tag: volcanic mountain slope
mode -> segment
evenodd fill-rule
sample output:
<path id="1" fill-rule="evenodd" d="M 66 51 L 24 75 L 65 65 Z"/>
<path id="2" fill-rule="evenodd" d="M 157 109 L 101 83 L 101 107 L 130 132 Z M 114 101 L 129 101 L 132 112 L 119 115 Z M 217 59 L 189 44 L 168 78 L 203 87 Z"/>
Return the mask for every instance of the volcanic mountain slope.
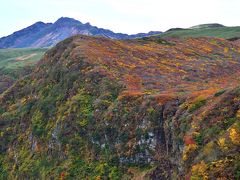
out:
<path id="1" fill-rule="evenodd" d="M 81 34 L 86 35 L 101 36 L 114 39 L 125 39 L 138 38 L 158 34 L 162 33 L 157 31 L 152 31 L 148 33 L 141 33 L 133 35 L 129 35 L 120 33 L 115 33 L 109 30 L 100 28 L 93 26 L 88 23 L 84 24 L 74 19 L 70 18 L 63 17 L 59 19 L 54 23 L 48 23 L 38 22 L 22 30 L 16 32 L 11 35 L 4 37 L 0 39 L 0 48 L 21 48 L 32 47 L 36 48 L 41 47 L 48 47 L 53 46 L 57 43 L 65 39 L 74 35 Z"/>
<path id="2" fill-rule="evenodd" d="M 226 40 L 211 38 L 168 39 L 148 38 L 137 40 L 114 40 L 98 37 L 76 36 L 62 42 L 48 52 L 37 66 L 32 74 L 19 81 L 12 87 L 0 96 L 0 144 L 0 173 L 2 178 L 7 179 L 138 179 L 182 179 L 186 178 L 199 179 L 238 179 L 240 175 L 240 91 L 239 85 L 240 61 L 240 47 Z"/>

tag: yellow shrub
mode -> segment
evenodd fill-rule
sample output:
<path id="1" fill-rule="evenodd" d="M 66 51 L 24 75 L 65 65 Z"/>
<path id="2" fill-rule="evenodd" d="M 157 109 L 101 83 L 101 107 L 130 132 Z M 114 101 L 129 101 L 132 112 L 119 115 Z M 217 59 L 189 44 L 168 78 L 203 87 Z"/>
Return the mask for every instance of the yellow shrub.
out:
<path id="1" fill-rule="evenodd" d="M 236 117 L 240 119 L 240 109 L 239 109 L 236 114 Z"/>
<path id="2" fill-rule="evenodd" d="M 237 129 L 233 127 L 233 129 L 232 127 L 229 131 L 229 136 L 230 138 L 233 143 L 233 144 L 238 145 L 240 145 L 240 134 L 238 130 L 239 129 Z"/>
<path id="3" fill-rule="evenodd" d="M 219 137 L 218 144 L 221 148 L 221 149 L 225 149 L 224 150 L 229 148 L 227 147 L 226 143 L 226 139 L 223 137 L 221 137 L 220 139 Z"/>
<path id="4" fill-rule="evenodd" d="M 207 172 L 206 174 L 207 167 L 206 163 L 203 161 L 200 162 L 200 163 L 193 166 L 192 167 L 191 171 L 192 173 L 191 179 L 201 179 L 205 180 L 209 179 L 208 176 Z"/>
<path id="5" fill-rule="evenodd" d="M 228 53 L 229 52 L 229 48 L 227 47 L 224 48 L 224 53 Z"/>
<path id="6" fill-rule="evenodd" d="M 21 100 L 21 104 L 24 105 L 26 104 L 27 100 L 27 98 L 22 98 Z"/>
<path id="7" fill-rule="evenodd" d="M 186 146 L 185 147 L 183 153 L 183 157 L 182 157 L 185 162 L 188 158 L 189 154 L 197 149 L 199 147 L 195 144 L 190 144 Z"/>
<path id="8" fill-rule="evenodd" d="M 215 150 L 214 146 L 214 142 L 212 141 L 210 142 L 205 146 L 203 150 L 203 154 L 206 156 L 210 156 Z"/>
<path id="9" fill-rule="evenodd" d="M 101 178 L 102 177 L 98 176 L 94 179 L 97 180 L 101 180 Z"/>

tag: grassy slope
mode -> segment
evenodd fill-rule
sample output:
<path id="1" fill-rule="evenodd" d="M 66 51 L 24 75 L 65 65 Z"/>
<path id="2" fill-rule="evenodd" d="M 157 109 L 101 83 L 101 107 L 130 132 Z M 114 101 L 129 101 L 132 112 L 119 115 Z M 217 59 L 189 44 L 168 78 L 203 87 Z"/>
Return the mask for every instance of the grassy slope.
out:
<path id="1" fill-rule="evenodd" d="M 209 28 L 191 29 L 175 30 L 167 32 L 166 32 L 159 36 L 164 37 L 210 37 L 223 38 L 227 39 L 235 37 L 240 37 L 240 27 L 221 27 L 219 28 Z"/>
<path id="2" fill-rule="evenodd" d="M 47 50 L 48 49 L 39 49 L 41 48 L 36 49 L 28 48 L 30 49 L 25 48 L 27 49 L 0 49 L 0 93 L 2 92 L 10 86 L 18 79 L 23 76 L 29 73 L 33 66 L 40 60 L 43 55 Z"/>
<path id="3" fill-rule="evenodd" d="M 22 68 L 26 66 L 31 66 L 35 64 L 38 62 L 46 51 L 48 49 L 40 49 L 42 48 L 34 49 L 30 48 L 28 49 L 0 49 L 0 68 L 9 69 L 17 69 Z M 27 57 L 27 56 L 31 56 L 32 57 Z M 19 61 L 18 59 L 19 57 Z"/>

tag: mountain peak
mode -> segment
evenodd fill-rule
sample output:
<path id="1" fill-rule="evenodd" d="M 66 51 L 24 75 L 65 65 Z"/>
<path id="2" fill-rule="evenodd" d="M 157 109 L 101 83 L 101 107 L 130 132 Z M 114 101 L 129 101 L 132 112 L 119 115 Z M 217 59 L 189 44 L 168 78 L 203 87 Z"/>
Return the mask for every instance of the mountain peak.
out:
<path id="1" fill-rule="evenodd" d="M 41 25 L 46 24 L 44 22 L 40 21 L 37 22 L 32 25 Z"/>
<path id="2" fill-rule="evenodd" d="M 101 36 L 114 39 L 126 39 L 139 38 L 149 36 L 155 34 L 160 34 L 157 32 L 146 33 L 142 33 L 135 35 L 130 35 L 119 33 L 115 33 L 111 30 L 100 28 L 93 26 L 88 22 L 84 24 L 81 22 L 75 19 L 67 17 L 61 17 L 54 23 L 44 23 L 39 21 L 32 25 L 19 31 L 15 32 L 7 37 L 0 38 L 0 48 L 12 48 L 35 47 L 45 47 L 52 46 L 65 39 L 71 36 L 77 35 L 79 34 L 97 36 Z"/>
<path id="3" fill-rule="evenodd" d="M 62 17 L 58 19 L 54 24 L 83 24 L 81 22 L 72 18 L 64 17 Z"/>
<path id="4" fill-rule="evenodd" d="M 52 23 L 45 23 L 41 21 L 39 21 L 26 28 L 25 29 L 39 28 L 42 28 L 47 26 L 51 24 Z"/>

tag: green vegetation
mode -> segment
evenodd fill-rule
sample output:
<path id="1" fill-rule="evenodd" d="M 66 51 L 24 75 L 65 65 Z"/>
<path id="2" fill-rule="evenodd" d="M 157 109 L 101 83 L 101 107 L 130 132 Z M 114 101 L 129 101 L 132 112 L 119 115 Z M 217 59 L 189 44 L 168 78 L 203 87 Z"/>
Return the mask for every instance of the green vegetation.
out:
<path id="1" fill-rule="evenodd" d="M 195 142 L 196 140 L 197 145 L 201 146 L 203 143 L 204 138 L 202 134 L 196 134 L 194 137 Z"/>
<path id="2" fill-rule="evenodd" d="M 0 93 L 1 93 L 10 86 L 17 80 L 22 77 L 30 73 L 35 64 L 43 57 L 43 55 L 47 50 L 48 49 L 43 49 L 37 48 L 39 49 L 34 49 L 28 48 L 30 49 L 0 49 Z"/>
<path id="3" fill-rule="evenodd" d="M 217 97 L 225 93 L 227 91 L 225 90 L 221 90 L 217 92 L 213 95 L 216 97 Z"/>
<path id="4" fill-rule="evenodd" d="M 190 105 L 188 108 L 189 112 L 191 113 L 195 111 L 201 107 L 205 104 L 206 104 L 206 99 L 202 97 L 201 97 L 199 98 L 198 98 L 191 104 Z"/>
<path id="5" fill-rule="evenodd" d="M 240 27 L 214 27 L 212 28 L 206 28 L 188 29 L 179 29 L 166 32 L 160 35 L 160 37 L 210 37 L 223 38 L 228 39 L 236 37 L 240 37 Z"/>
<path id="6" fill-rule="evenodd" d="M 45 47 L 45 49 L 41 48 L 35 49 L 28 48 L 30 49 L 0 49 L 0 69 L 4 71 L 9 72 L 11 75 L 11 71 L 13 71 L 21 69 L 27 66 L 32 66 L 36 64 L 42 57 L 43 55 L 47 50 Z"/>
<path id="7" fill-rule="evenodd" d="M 190 29 L 194 29 L 205 28 L 220 28 L 218 27 L 222 28 L 220 27 L 226 27 L 224 25 L 216 23 L 211 23 L 213 24 L 202 24 L 191 27 Z"/>

